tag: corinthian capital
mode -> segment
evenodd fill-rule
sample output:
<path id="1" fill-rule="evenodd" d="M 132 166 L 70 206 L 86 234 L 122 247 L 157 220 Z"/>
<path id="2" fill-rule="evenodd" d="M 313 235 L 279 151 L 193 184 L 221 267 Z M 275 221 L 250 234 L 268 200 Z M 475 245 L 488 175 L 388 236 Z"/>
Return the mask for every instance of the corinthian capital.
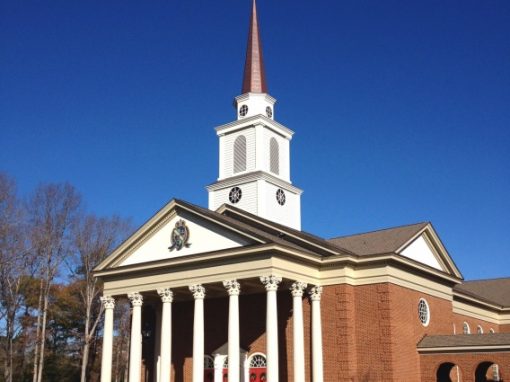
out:
<path id="1" fill-rule="evenodd" d="M 323 289 L 322 286 L 315 286 L 311 288 L 309 292 L 310 298 L 313 301 L 320 301 Z"/>
<path id="2" fill-rule="evenodd" d="M 114 298 L 108 295 L 106 295 L 101 297 L 100 296 L 100 300 L 103 305 L 104 308 L 107 309 L 114 309 L 115 305 L 115 301 Z"/>
<path id="3" fill-rule="evenodd" d="M 270 275 L 268 276 L 262 276 L 261 275 L 260 280 L 264 285 L 266 289 L 266 291 L 275 291 L 278 289 L 278 285 L 282 282 L 282 278 L 274 275 Z"/>
<path id="4" fill-rule="evenodd" d="M 307 284 L 303 282 L 299 281 L 297 281 L 293 283 L 290 289 L 293 297 L 302 297 L 304 293 L 304 291 L 307 287 Z"/>
<path id="5" fill-rule="evenodd" d="M 162 302 L 165 303 L 172 303 L 173 301 L 173 293 L 170 288 L 161 288 L 157 289 L 157 292 L 161 298 Z"/>
<path id="6" fill-rule="evenodd" d="M 238 280 L 232 279 L 234 280 L 227 280 L 223 281 L 223 286 L 227 289 L 228 293 L 230 296 L 235 295 L 239 295 L 240 293 L 240 288 L 241 290 L 240 283 L 236 281 Z"/>
<path id="7" fill-rule="evenodd" d="M 129 300 L 130 300 L 133 307 L 142 306 L 143 302 L 143 297 L 140 293 L 136 292 L 131 292 L 133 293 L 129 293 L 128 296 Z"/>
<path id="8" fill-rule="evenodd" d="M 205 288 L 200 284 L 189 285 L 189 290 L 192 292 L 194 299 L 204 299 L 205 297 Z"/>

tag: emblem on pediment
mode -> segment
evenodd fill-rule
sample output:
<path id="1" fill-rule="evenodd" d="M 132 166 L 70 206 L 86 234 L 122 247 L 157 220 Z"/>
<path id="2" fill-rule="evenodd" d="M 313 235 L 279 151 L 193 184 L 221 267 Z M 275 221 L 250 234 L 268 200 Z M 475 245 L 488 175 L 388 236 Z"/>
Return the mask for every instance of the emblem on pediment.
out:
<path id="1" fill-rule="evenodd" d="M 184 220 L 180 219 L 182 220 L 177 221 L 171 233 L 171 246 L 167 248 L 171 251 L 175 249 L 178 251 L 185 247 L 187 248 L 192 244 L 188 242 L 189 238 L 189 230 Z"/>

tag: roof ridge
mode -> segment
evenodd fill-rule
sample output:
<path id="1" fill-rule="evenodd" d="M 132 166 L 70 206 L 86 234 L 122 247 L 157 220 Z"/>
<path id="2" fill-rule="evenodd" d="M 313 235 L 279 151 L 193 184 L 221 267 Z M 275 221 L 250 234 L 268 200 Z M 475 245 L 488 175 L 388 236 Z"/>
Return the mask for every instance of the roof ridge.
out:
<path id="1" fill-rule="evenodd" d="M 398 229 L 400 228 L 431 224 L 431 222 L 429 221 L 423 221 L 417 223 L 407 224 L 391 227 L 378 229 L 370 231 L 358 233 L 332 237 L 324 240 L 330 240 L 339 239 L 358 236 L 380 232 Z"/>

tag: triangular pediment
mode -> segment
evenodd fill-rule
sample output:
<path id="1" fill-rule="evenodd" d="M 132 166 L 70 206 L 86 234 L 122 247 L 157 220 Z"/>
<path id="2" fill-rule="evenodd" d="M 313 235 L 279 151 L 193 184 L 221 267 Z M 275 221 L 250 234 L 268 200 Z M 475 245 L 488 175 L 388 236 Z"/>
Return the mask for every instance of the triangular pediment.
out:
<path id="1" fill-rule="evenodd" d="M 403 256 L 411 259 L 439 270 L 445 271 L 444 267 L 441 263 L 438 253 L 434 250 L 424 233 L 417 238 L 403 250 L 399 253 Z"/>
<path id="2" fill-rule="evenodd" d="M 261 243 L 261 239 L 256 238 L 229 224 L 214 212 L 182 202 L 174 200 L 168 204 L 140 228 L 95 269 L 97 271 L 124 266 L 151 262 L 235 248 L 257 243 Z M 178 226 L 185 227 L 177 234 L 178 238 L 172 238 Z M 181 246 L 179 238 L 184 240 Z"/>
<path id="3" fill-rule="evenodd" d="M 410 239 L 395 252 L 404 257 L 427 266 L 452 275 L 462 279 L 462 276 L 443 244 L 430 224 L 427 224 L 425 227 Z"/>

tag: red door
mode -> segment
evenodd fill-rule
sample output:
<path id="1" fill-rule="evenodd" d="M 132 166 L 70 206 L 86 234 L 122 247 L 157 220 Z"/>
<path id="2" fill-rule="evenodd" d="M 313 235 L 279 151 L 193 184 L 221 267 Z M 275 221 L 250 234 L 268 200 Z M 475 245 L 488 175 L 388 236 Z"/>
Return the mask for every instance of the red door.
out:
<path id="1" fill-rule="evenodd" d="M 228 368 L 223 368 L 222 372 L 222 376 L 223 382 L 227 382 L 228 380 Z"/>
<path id="2" fill-rule="evenodd" d="M 205 368 L 204 371 L 204 382 L 214 382 L 214 369 L 209 368 Z"/>
<path id="3" fill-rule="evenodd" d="M 250 368 L 249 370 L 250 378 L 250 382 L 266 382 L 266 368 L 264 367 L 259 367 L 255 368 Z"/>

